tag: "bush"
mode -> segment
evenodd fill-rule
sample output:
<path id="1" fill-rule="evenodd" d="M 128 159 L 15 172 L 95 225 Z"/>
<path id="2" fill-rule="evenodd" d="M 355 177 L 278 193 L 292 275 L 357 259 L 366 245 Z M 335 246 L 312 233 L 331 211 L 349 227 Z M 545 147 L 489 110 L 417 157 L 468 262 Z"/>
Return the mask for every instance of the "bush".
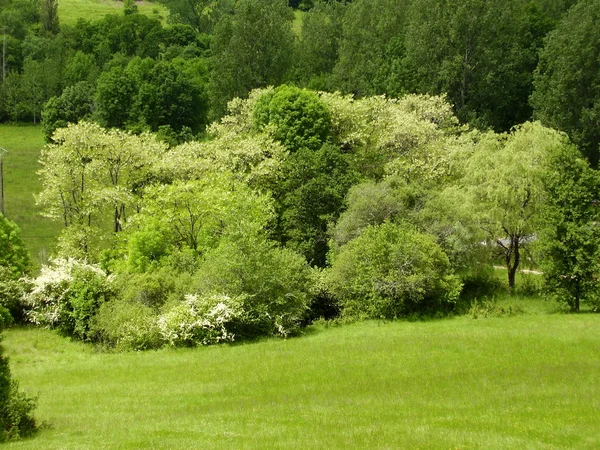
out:
<path id="1" fill-rule="evenodd" d="M 0 354 L 0 442 L 11 440 L 15 440 L 33 433 L 36 429 L 36 422 L 32 415 L 34 409 L 36 404 L 36 399 L 29 398 L 23 393 L 19 391 L 17 382 L 11 379 L 11 375 L 7 357 Z M 6 308 L 0 307 L 0 330 L 4 329 L 10 320 L 10 316 Z"/>
<path id="2" fill-rule="evenodd" d="M 26 314 L 28 320 L 35 324 L 60 329 L 64 334 L 87 340 L 90 321 L 102 303 L 110 297 L 111 291 L 107 275 L 96 266 L 72 259 L 55 259 L 50 265 L 42 267 L 40 276 L 33 280 L 31 291 L 25 295 L 23 301 L 27 309 Z"/>
<path id="3" fill-rule="evenodd" d="M 5 266 L 0 266 L 0 305 L 8 310 L 16 322 L 22 322 L 24 319 L 23 307 L 21 302 L 26 290 L 26 282 L 23 280 L 15 280 L 13 272 Z"/>
<path id="4" fill-rule="evenodd" d="M 232 332 L 237 336 L 249 338 L 267 335 L 289 335 L 297 330 L 307 311 L 310 295 L 311 275 L 305 260 L 294 252 L 276 247 L 262 237 L 246 236 L 235 242 L 225 240 L 215 249 L 207 253 L 196 275 L 196 292 L 202 295 L 218 294 L 225 293 L 233 298 L 243 298 L 241 306 L 242 314 L 235 322 Z"/>
<path id="5" fill-rule="evenodd" d="M 157 322 L 158 315 L 149 307 L 139 303 L 120 300 L 114 300 L 102 304 L 91 322 L 90 329 L 90 335 L 93 340 L 107 346 L 115 348 L 120 351 L 139 350 L 146 350 L 163 346 Z"/>
<path id="6" fill-rule="evenodd" d="M 168 344 L 172 346 L 188 346 L 216 344 L 222 342 L 232 342 L 236 336 L 227 328 L 231 328 L 231 323 L 241 316 L 241 309 L 244 297 L 236 297 L 232 298 L 224 295 L 211 295 L 207 296 L 187 295 L 184 301 L 160 316 L 158 322 L 161 338 Z"/>
<path id="7" fill-rule="evenodd" d="M 419 232 L 407 225 L 398 225 L 387 222 L 379 226 L 368 226 L 361 235 L 341 248 L 338 255 L 332 255 L 332 266 L 328 275 L 329 290 L 337 297 L 341 307 L 343 316 L 361 318 L 391 319 L 414 313 L 434 313 L 451 309 L 459 295 L 461 285 L 458 278 L 452 272 L 447 256 L 435 242 L 433 237 Z"/>

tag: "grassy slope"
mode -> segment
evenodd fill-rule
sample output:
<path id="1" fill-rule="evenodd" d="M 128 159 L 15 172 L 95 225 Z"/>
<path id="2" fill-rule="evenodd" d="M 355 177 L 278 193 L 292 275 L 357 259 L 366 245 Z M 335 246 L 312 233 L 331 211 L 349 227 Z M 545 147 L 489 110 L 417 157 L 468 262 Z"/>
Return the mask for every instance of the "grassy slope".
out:
<path id="1" fill-rule="evenodd" d="M 96 20 L 101 18 L 107 14 L 120 14 L 123 7 L 123 2 L 116 0 L 59 0 L 59 23 L 72 25 L 80 18 L 88 20 Z M 139 12 L 150 17 L 156 17 L 163 21 L 168 17 L 168 11 L 161 4 L 144 1 L 137 1 L 138 9 Z"/>
<path id="2" fill-rule="evenodd" d="M 40 209 L 35 204 L 34 194 L 40 192 L 41 186 L 36 172 L 39 168 L 38 160 L 40 151 L 44 144 L 43 134 L 39 125 L 19 125 L 19 126 L 0 124 L 0 147 L 6 148 L 9 152 L 4 156 L 5 190 L 5 210 L 6 216 L 17 223 L 21 229 L 22 235 L 31 255 L 35 261 L 43 260 L 50 251 L 61 228 L 60 224 L 51 221 L 40 216 Z"/>
<path id="3" fill-rule="evenodd" d="M 10 448 L 80 449 L 87 448 L 591 448 L 600 448 L 600 383 L 600 315 L 534 315 L 476 320 L 465 317 L 425 323 L 366 323 L 318 331 L 299 339 L 263 341 L 255 344 L 123 354 L 95 353 L 90 347 L 67 341 L 46 330 L 9 330 L 4 341 L 14 375 L 28 391 L 40 392 L 38 417 L 49 424 L 35 438 L 6 446 Z"/>

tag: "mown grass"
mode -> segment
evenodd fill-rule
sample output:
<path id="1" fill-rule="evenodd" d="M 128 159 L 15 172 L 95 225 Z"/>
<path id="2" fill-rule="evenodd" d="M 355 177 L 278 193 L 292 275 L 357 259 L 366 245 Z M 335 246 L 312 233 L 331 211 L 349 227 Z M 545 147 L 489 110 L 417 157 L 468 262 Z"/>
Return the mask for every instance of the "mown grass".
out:
<path id="1" fill-rule="evenodd" d="M 116 0 L 60 0 L 58 10 L 60 24 L 74 25 L 80 18 L 87 20 L 96 20 L 100 19 L 107 14 L 121 14 L 124 2 Z M 165 23 L 169 11 L 163 6 L 158 3 L 145 1 L 136 1 L 138 8 L 138 12 L 147 16 L 157 18 Z"/>
<path id="2" fill-rule="evenodd" d="M 4 343 L 15 376 L 26 390 L 40 395 L 37 417 L 47 424 L 34 438 L 5 446 L 14 449 L 155 448 L 591 448 L 600 447 L 600 382 L 600 315 L 537 314 L 503 318 L 474 319 L 467 317 L 427 322 L 362 323 L 316 330 L 298 339 L 268 340 L 252 344 L 120 354 L 96 353 L 91 347 L 63 339 L 48 330 L 14 329 L 7 332 Z"/>
<path id="3" fill-rule="evenodd" d="M 42 188 L 36 171 L 41 167 L 38 162 L 41 149 L 45 143 L 40 125 L 14 125 L 0 124 L 0 146 L 9 151 L 4 156 L 5 215 L 18 224 L 21 229 L 22 236 L 35 263 L 44 262 L 51 250 L 62 227 L 59 223 L 54 222 L 41 216 L 41 209 L 35 205 L 34 194 L 39 193 Z"/>

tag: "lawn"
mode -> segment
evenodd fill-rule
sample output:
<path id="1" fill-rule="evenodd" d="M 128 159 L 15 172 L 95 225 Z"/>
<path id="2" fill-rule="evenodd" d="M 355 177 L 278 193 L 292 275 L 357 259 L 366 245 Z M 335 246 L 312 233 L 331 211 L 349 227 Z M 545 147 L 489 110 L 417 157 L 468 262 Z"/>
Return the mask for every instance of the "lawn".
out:
<path id="1" fill-rule="evenodd" d="M 591 314 L 526 314 L 512 317 L 475 319 L 466 316 L 430 322 L 361 323 L 341 327 L 317 328 L 299 338 L 235 345 L 121 354 L 101 353 L 86 345 L 69 341 L 43 329 L 16 329 L 7 331 L 3 345 L 11 359 L 11 369 L 23 388 L 40 395 L 37 417 L 47 425 L 34 438 L 5 446 L 14 449 L 179 448 L 545 448 L 600 448 L 600 316 Z"/>
<path id="2" fill-rule="evenodd" d="M 95 20 L 101 19 L 105 14 L 121 14 L 124 2 L 116 0 L 60 0 L 58 10 L 60 24 L 74 25 L 78 19 Z M 168 12 L 165 7 L 157 3 L 145 1 L 136 1 L 139 13 L 143 14 L 147 16 L 157 18 L 165 23 L 165 21 L 168 16 Z"/>
<path id="3" fill-rule="evenodd" d="M 44 144 L 43 134 L 39 125 L 12 125 L 0 124 L 0 146 L 9 151 L 3 156 L 4 166 L 5 215 L 18 224 L 21 229 L 23 238 L 35 263 L 44 262 L 49 254 L 61 229 L 61 225 L 40 216 L 41 209 L 35 205 L 34 195 L 42 189 L 36 172 L 40 167 L 38 162 L 40 151 Z"/>

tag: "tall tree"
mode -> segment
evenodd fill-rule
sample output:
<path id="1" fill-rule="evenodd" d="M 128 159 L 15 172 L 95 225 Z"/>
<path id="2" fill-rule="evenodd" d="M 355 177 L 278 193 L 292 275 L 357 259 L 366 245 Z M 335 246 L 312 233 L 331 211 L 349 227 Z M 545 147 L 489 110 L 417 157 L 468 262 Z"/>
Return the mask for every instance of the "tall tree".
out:
<path id="1" fill-rule="evenodd" d="M 582 0 L 569 10 L 553 32 L 549 34 L 546 45 L 542 51 L 534 82 L 535 90 L 530 101 L 534 108 L 535 117 L 548 126 L 558 129 L 567 133 L 588 159 L 594 168 L 598 168 L 600 160 L 600 28 L 598 24 L 600 20 L 600 0 Z"/>
<path id="2" fill-rule="evenodd" d="M 513 126 L 531 118 L 531 109 L 527 100 L 532 90 L 532 73 L 537 63 L 537 53 L 544 35 L 551 28 L 551 23 L 541 10 L 532 3 L 528 5 L 519 0 L 509 0 L 498 2 L 487 0 L 413 0 L 406 36 L 406 57 L 403 63 L 407 74 L 407 86 L 411 91 L 434 94 L 447 93 L 460 119 L 483 128 L 491 127 L 497 131 L 507 131 Z"/>
<path id="3" fill-rule="evenodd" d="M 220 117 L 225 113 L 227 102 L 235 97 L 245 97 L 252 88 L 281 84 L 289 70 L 293 53 L 294 37 L 292 30 L 293 13 L 284 0 L 240 0 L 235 5 L 234 15 L 223 18 L 216 27 L 212 43 L 212 49 L 214 57 L 214 67 L 211 75 L 210 88 L 210 96 L 214 117 Z"/>
<path id="4" fill-rule="evenodd" d="M 386 93 L 394 97 L 404 93 L 402 78 L 401 61 L 404 55 L 404 43 L 405 27 L 409 5 L 412 0 L 358 0 L 349 5 L 343 19 L 343 34 L 339 50 L 339 60 L 334 70 L 336 87 L 345 92 L 363 96 Z"/>
<path id="5" fill-rule="evenodd" d="M 43 32 L 54 35 L 59 33 L 60 29 L 59 25 L 58 8 L 58 0 L 41 0 L 40 11 L 41 27 Z"/>

